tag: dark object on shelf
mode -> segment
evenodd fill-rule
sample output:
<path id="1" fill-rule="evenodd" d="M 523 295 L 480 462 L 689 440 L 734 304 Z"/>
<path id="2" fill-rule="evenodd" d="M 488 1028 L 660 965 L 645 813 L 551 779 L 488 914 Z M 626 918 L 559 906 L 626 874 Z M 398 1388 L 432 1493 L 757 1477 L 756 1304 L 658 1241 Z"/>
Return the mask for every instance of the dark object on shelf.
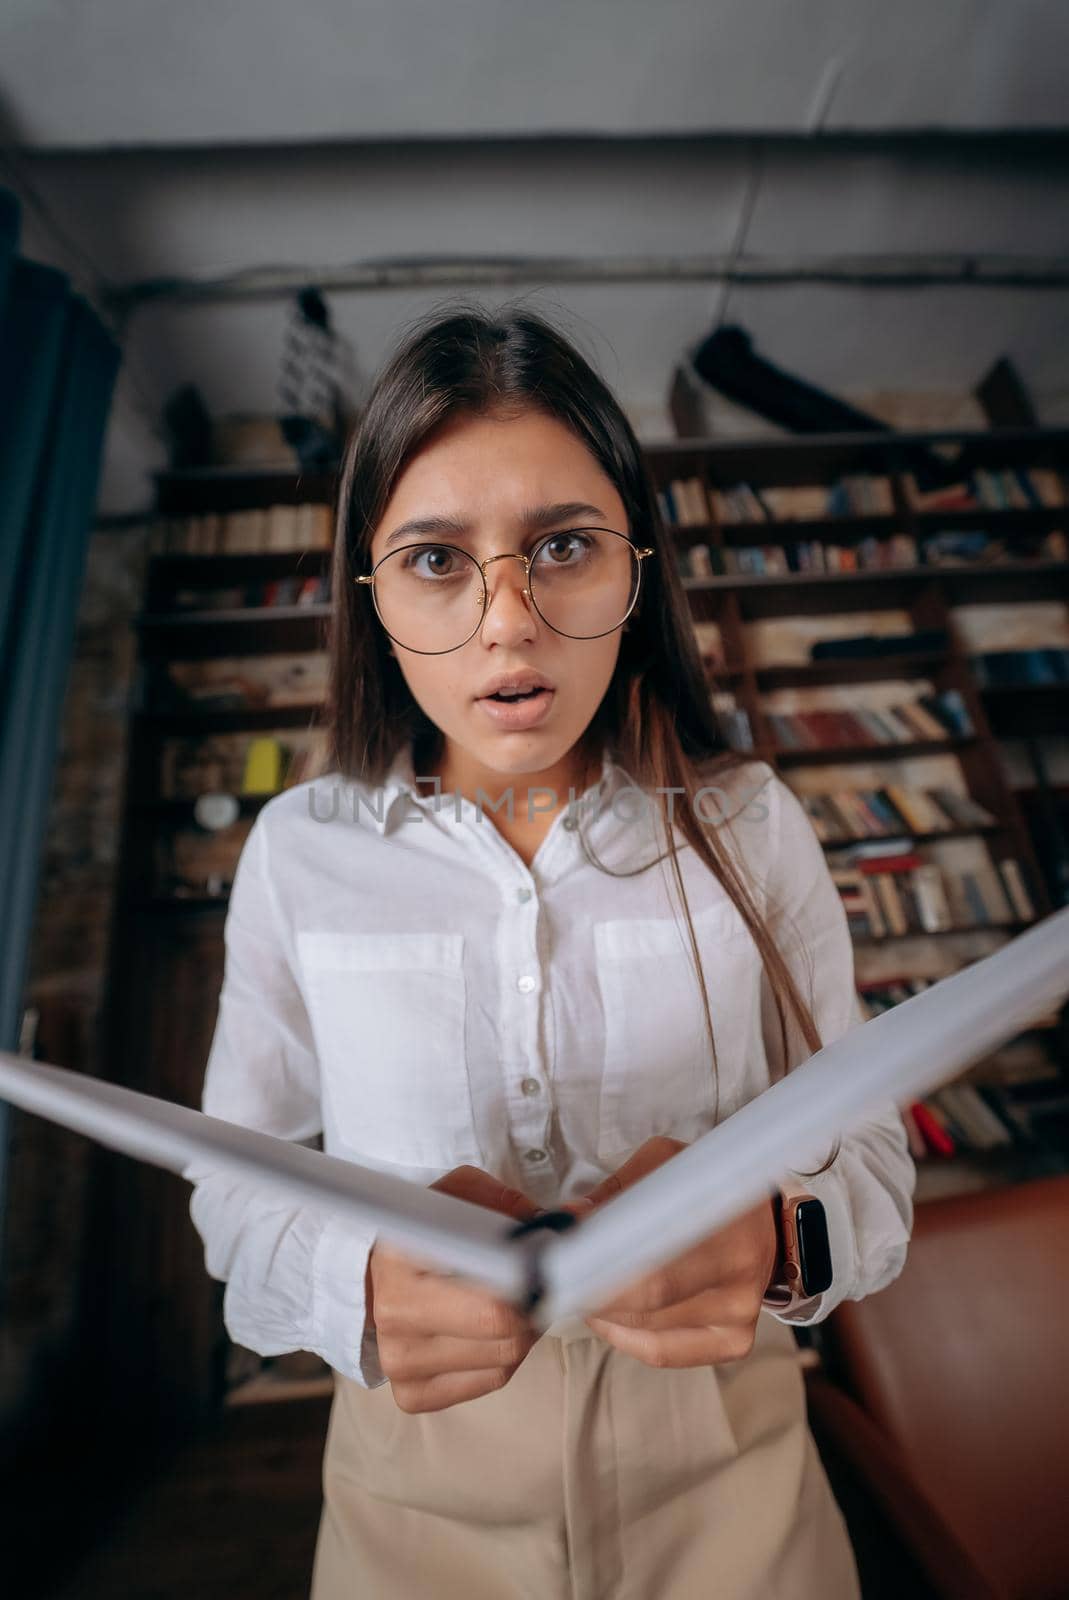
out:
<path id="1" fill-rule="evenodd" d="M 1023 427 L 1030 428 L 1039 426 L 1039 420 L 1030 397 L 1014 364 L 1008 357 L 1001 357 L 987 372 L 974 391 L 991 425 L 995 427 Z"/>
<path id="2" fill-rule="evenodd" d="M 1069 684 L 1069 649 L 1052 647 L 1033 647 L 1025 649 L 978 653 L 972 659 L 973 671 L 980 686 L 1027 685 L 1062 683 Z"/>
<path id="3" fill-rule="evenodd" d="M 878 419 L 781 369 L 754 353 L 751 336 L 738 325 L 717 328 L 701 343 L 691 361 L 699 376 L 730 399 L 795 432 L 808 434 L 847 433 L 894 434 L 894 430 Z M 922 488 L 931 488 L 955 481 L 961 472 L 922 446 L 912 445 L 903 449 L 903 457 L 909 464 Z"/>
<path id="4" fill-rule="evenodd" d="M 869 658 L 892 654 L 935 653 L 948 649 L 948 636 L 944 629 L 926 629 L 898 635 L 862 635 L 814 641 L 811 650 L 811 660 L 831 658 Z"/>
<path id="5" fill-rule="evenodd" d="M 871 432 L 892 432 L 886 423 L 788 373 L 754 353 L 752 337 L 739 325 L 720 326 L 700 344 L 691 363 L 702 378 L 729 398 L 798 433 Z"/>
<path id="6" fill-rule="evenodd" d="M 1055 906 L 1069 905 L 1069 832 L 1060 813 L 1055 790 L 1051 783 L 1041 742 L 1037 738 L 1029 737 L 1026 741 L 1029 760 L 1036 778 L 1036 797 L 1038 813 L 1036 835 L 1036 850 Z"/>
<path id="7" fill-rule="evenodd" d="M 680 362 L 675 368 L 668 398 L 668 407 L 678 436 L 682 438 L 699 438 L 708 431 L 700 394 L 689 366 Z"/>
<path id="8" fill-rule="evenodd" d="M 163 406 L 163 420 L 169 437 L 171 470 L 181 470 L 206 466 L 212 461 L 212 423 L 210 415 L 196 386 L 190 383 L 177 389 Z"/>
<path id="9" fill-rule="evenodd" d="M 337 377 L 336 335 L 330 324 L 329 310 L 319 290 L 309 285 L 298 294 L 286 336 L 278 394 L 285 413 L 278 418 L 285 439 L 296 453 L 302 469 L 325 470 L 338 465 L 343 447 L 344 427 Z"/>

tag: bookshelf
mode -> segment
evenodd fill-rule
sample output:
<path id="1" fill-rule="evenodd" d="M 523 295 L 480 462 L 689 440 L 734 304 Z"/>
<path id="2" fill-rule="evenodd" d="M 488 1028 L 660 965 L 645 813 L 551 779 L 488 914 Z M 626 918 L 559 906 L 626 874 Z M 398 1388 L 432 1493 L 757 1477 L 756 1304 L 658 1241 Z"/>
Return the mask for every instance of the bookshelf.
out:
<path id="1" fill-rule="evenodd" d="M 857 847 L 887 847 L 938 872 L 977 873 L 1015 861 L 1030 915 L 1011 903 L 1001 921 L 957 914 L 943 927 L 913 925 L 932 905 L 903 898 L 907 930 L 878 934 L 852 914 L 859 988 L 875 1006 L 976 958 L 1052 907 L 1052 880 L 1033 843 L 1029 795 L 1011 787 L 999 755 L 999 734 L 1065 729 L 1069 683 L 995 684 L 954 626 L 959 608 L 1067 603 L 1069 568 L 1063 545 L 1069 505 L 920 505 L 913 491 L 916 451 L 937 452 L 967 478 L 977 472 L 1037 472 L 1052 495 L 1069 454 L 1069 430 L 736 441 L 684 439 L 644 447 L 660 495 L 682 480 L 698 484 L 703 515 L 670 522 L 680 573 L 714 698 L 729 738 L 768 760 L 817 815 L 826 793 L 887 790 L 958 795 L 958 813 L 913 814 L 913 826 L 859 834 L 862 813 L 825 815 L 822 842 L 835 873 L 859 873 Z M 158 475 L 155 526 L 137 635 L 137 689 L 131 722 L 108 1019 L 114 1058 L 131 1086 L 197 1106 L 222 974 L 224 916 L 233 868 L 256 813 L 274 789 L 313 775 L 322 753 L 331 477 L 280 471 L 212 469 Z M 286 1393 L 284 1368 L 243 1367 L 222 1331 L 222 1286 L 207 1280 L 183 1185 L 132 1164 L 117 1181 L 116 1216 L 160 1217 L 159 1229 L 140 1228 L 108 1301 L 116 1349 L 139 1351 L 153 1382 L 170 1373 L 166 1403 L 187 1413 Z M 1020 1180 L 1062 1164 L 1058 1143 L 1022 1136 L 1029 1102 L 1022 1096 L 1020 1137 L 989 1135 L 988 1145 L 920 1159 L 921 1194 Z M 1064 1095 L 1069 1044 L 1064 1015 L 1031 1032 L 1003 1067 L 1010 1081 Z M 756 496 L 803 489 L 806 514 L 751 521 L 728 496 L 741 483 Z M 785 729 L 811 729 L 814 697 L 853 737 L 787 745 Z M 281 754 L 259 792 L 246 792 L 249 740 L 274 739 Z M 903 563 L 798 569 L 819 547 L 873 559 L 893 550 Z M 199 794 L 233 793 L 237 812 L 225 826 L 202 827 L 196 812 Z M 170 1314 L 162 1319 L 152 1290 L 161 1237 L 169 1254 Z M 887 641 L 878 654 L 835 654 L 835 642 L 872 630 Z M 778 552 L 787 570 L 738 570 L 739 555 L 756 547 Z M 843 508 L 842 480 L 848 479 L 867 509 Z M 926 557 L 958 548 L 976 558 L 938 564 Z M 302 1367 L 292 1381 L 315 1385 L 323 1377 Z M 915 706 L 904 732 L 894 709 Z"/>
<path id="2" fill-rule="evenodd" d="M 1038 856 L 1030 823 L 1035 796 L 1010 787 L 999 739 L 1041 739 L 1069 732 L 1068 495 L 1069 430 L 1037 429 L 738 443 L 683 439 L 647 450 L 725 736 L 769 762 L 807 805 L 844 899 L 853 934 L 859 989 L 869 1014 L 985 953 L 1053 908 L 1057 872 Z M 1021 1042 L 1026 1058 L 981 1064 L 954 1110 L 938 1096 L 927 1102 L 943 1154 L 913 1125 L 921 1194 L 939 1194 L 1025 1178 L 1066 1165 L 1069 1034 L 1062 1014 Z M 1001 610 L 1017 618 L 1023 636 L 982 651 L 964 624 Z M 957 815 L 888 806 L 889 795 L 929 799 L 950 790 Z M 1028 617 L 1057 611 L 1061 630 L 1037 650 L 1026 634 Z M 946 725 L 902 731 L 901 712 L 920 703 Z M 940 482 L 921 490 L 917 471 L 923 460 L 943 468 Z M 895 925 L 873 889 L 893 885 Z M 865 639 L 863 655 L 845 641 Z"/>

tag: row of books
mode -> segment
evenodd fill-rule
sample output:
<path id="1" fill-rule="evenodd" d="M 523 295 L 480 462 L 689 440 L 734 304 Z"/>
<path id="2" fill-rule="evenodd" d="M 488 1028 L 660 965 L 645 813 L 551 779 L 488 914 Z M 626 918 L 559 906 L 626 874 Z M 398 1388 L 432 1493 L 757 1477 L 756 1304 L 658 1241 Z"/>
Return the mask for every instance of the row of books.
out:
<path id="1" fill-rule="evenodd" d="M 1026 1100 L 1011 1086 L 961 1084 L 945 1087 L 926 1099 L 902 1109 L 901 1113 L 912 1153 L 916 1160 L 1031 1145 L 1035 1143 L 1039 1132 Z M 1069 1108 L 1069 1096 L 1057 1094 L 1058 1101 Z"/>
<path id="2" fill-rule="evenodd" d="M 829 749 L 844 745 L 904 744 L 969 736 L 974 730 L 961 694 L 956 690 L 947 690 L 877 709 L 859 706 L 852 709 L 815 709 L 788 712 L 765 710 L 765 717 L 779 745 L 786 749 Z"/>
<path id="3" fill-rule="evenodd" d="M 730 748 L 738 750 L 752 750 L 754 746 L 753 732 L 749 716 L 745 709 L 739 706 L 735 697 L 729 690 L 714 690 L 710 696 L 710 703 L 715 713 L 725 740 Z"/>
<path id="4" fill-rule="evenodd" d="M 302 576 L 292 575 L 276 579 L 207 590 L 187 588 L 176 589 L 171 597 L 173 609 L 177 611 L 191 610 L 202 611 L 255 609 L 326 604 L 330 598 L 330 577 L 328 572 L 316 575 Z"/>
<path id="5" fill-rule="evenodd" d="M 1034 906 L 1018 862 L 1009 857 L 971 871 L 952 871 L 927 859 L 917 850 L 906 850 L 895 856 L 863 857 L 846 866 L 829 857 L 829 869 L 840 894 L 852 934 L 876 939 L 915 932 L 932 933 L 1035 920 Z"/>
<path id="6" fill-rule="evenodd" d="M 209 737 L 170 738 L 162 742 L 159 772 L 159 792 L 162 798 L 193 800 L 202 794 L 264 795 L 276 793 L 311 776 L 326 756 L 328 735 L 322 727 L 282 734 L 253 735 L 241 733 L 215 734 Z"/>
<path id="7" fill-rule="evenodd" d="M 834 842 L 841 839 L 889 838 L 916 833 L 939 833 L 969 828 L 976 829 L 993 825 L 997 820 L 991 812 L 969 796 L 944 787 L 925 789 L 892 784 L 877 789 L 839 788 L 824 792 L 798 795 L 821 842 Z"/>
<path id="8" fill-rule="evenodd" d="M 865 474 L 847 475 L 832 485 L 756 486 L 744 481 L 724 488 L 706 486 L 699 476 L 672 479 L 657 495 L 665 522 L 674 525 L 695 525 L 715 521 L 722 524 L 787 520 L 814 520 L 837 516 L 891 515 L 896 511 L 893 490 L 889 478 Z"/>
<path id="9" fill-rule="evenodd" d="M 700 543 L 677 548 L 677 567 L 682 577 L 698 578 L 745 573 L 768 575 L 813 571 L 854 571 L 863 569 L 911 566 L 917 564 L 917 542 L 909 536 L 897 534 L 885 539 L 867 538 L 849 546 L 815 540 L 803 540 L 777 545 L 725 547 Z"/>
<path id="10" fill-rule="evenodd" d="M 1051 469 L 1023 468 L 978 469 L 954 483 L 927 490 L 921 489 L 911 474 L 903 475 L 903 489 L 908 504 L 917 511 L 930 512 L 982 509 L 1005 510 L 1029 510 L 1060 507 L 1066 504 L 1065 489 L 1060 475 Z"/>
<path id="11" fill-rule="evenodd" d="M 676 548 L 677 569 L 682 577 L 700 579 L 733 574 L 781 575 L 796 572 L 837 572 L 910 568 L 918 566 L 953 567 L 1025 560 L 1063 561 L 1069 558 L 1069 544 L 1064 533 L 1054 530 L 1022 540 L 995 539 L 979 530 L 933 534 L 920 540 L 901 532 L 882 538 L 869 536 L 847 545 L 816 539 L 766 545 L 720 546 L 700 542 Z"/>
<path id="12" fill-rule="evenodd" d="M 1059 683 L 1069 683 L 1069 648 L 1051 647 L 1038 647 L 1026 649 L 979 653 L 970 659 L 977 682 L 983 686 L 1028 685 Z"/>
<path id="13" fill-rule="evenodd" d="M 149 554 L 217 554 L 283 552 L 330 548 L 333 542 L 334 514 L 329 505 L 306 502 L 224 512 L 211 511 L 182 518 L 161 518 L 152 525 L 149 538 Z"/>
<path id="14" fill-rule="evenodd" d="M 847 475 L 830 485 L 818 484 L 762 486 L 743 481 L 727 487 L 708 486 L 699 475 L 674 478 L 657 493 L 663 520 L 670 525 L 691 526 L 709 523 L 730 524 L 893 515 L 897 509 L 893 485 L 887 476 L 863 473 Z M 1058 473 L 1043 468 L 979 469 L 957 483 L 924 491 L 909 472 L 901 476 L 903 502 L 913 510 L 928 512 L 972 509 L 1025 510 L 1065 505 L 1065 492 Z"/>
<path id="15" fill-rule="evenodd" d="M 934 532 L 921 540 L 920 564 L 938 567 L 953 567 L 995 565 L 1010 560 L 1064 561 L 1069 559 L 1069 542 L 1061 529 L 1042 532 L 1015 533 L 1011 539 L 978 529 L 960 530 L 953 529 Z"/>

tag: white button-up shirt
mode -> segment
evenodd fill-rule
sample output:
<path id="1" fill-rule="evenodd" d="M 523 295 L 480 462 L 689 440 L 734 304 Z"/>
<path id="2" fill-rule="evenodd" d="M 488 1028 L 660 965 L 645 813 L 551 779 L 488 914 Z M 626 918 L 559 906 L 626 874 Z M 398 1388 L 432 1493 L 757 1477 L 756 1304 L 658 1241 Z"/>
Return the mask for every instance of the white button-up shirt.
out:
<path id="1" fill-rule="evenodd" d="M 606 752 L 599 781 L 556 815 L 529 866 L 495 826 L 489 806 L 416 786 L 410 747 L 403 749 L 381 788 L 328 774 L 279 793 L 260 810 L 238 862 L 225 924 L 225 973 L 201 1101 L 205 1112 L 282 1137 L 321 1144 L 334 1155 L 428 1185 L 461 1163 L 479 1166 L 547 1208 L 582 1196 L 655 1133 L 692 1141 L 767 1087 L 782 1065 L 775 1008 L 756 948 L 726 892 L 687 846 L 678 855 L 705 970 L 718 1060 L 714 1075 L 697 983 L 667 861 L 635 872 L 659 853 L 651 800 Z M 224 1319 L 234 1341 L 263 1355 L 308 1349 L 366 1387 L 384 1382 L 374 1331 L 365 1322 L 364 1278 L 375 1229 L 266 1194 L 254 1182 L 191 1167 L 191 1213 L 205 1244 L 207 1271 L 225 1282 Z M 747 869 L 757 899 L 827 1042 L 861 1023 L 846 916 L 811 825 L 794 794 L 765 762 L 749 761 L 702 796 L 702 812 Z M 914 1170 L 900 1116 L 890 1107 L 846 1138 L 830 1170 L 805 1182 L 827 1210 L 834 1269 L 832 1289 L 779 1316 L 803 1324 L 889 1283 L 903 1265 L 912 1221 Z M 799 1035 L 791 1034 L 791 1065 L 810 1054 Z M 593 866 L 589 848 L 616 876 Z"/>

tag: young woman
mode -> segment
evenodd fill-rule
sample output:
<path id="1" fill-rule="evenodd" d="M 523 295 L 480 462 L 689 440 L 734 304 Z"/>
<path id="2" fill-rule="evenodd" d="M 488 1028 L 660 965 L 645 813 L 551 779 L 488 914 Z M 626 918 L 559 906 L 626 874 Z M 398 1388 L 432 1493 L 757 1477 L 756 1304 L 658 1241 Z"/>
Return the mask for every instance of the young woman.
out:
<path id="1" fill-rule="evenodd" d="M 727 750 L 713 718 L 675 561 L 635 437 L 617 401 L 572 344 L 530 311 L 458 307 L 419 324 L 380 375 L 343 467 L 333 562 L 329 772 L 272 798 L 259 814 L 240 858 L 226 922 L 226 970 L 202 1100 L 206 1111 L 426 1184 L 521 1219 L 565 1205 L 581 1219 L 859 1021 L 846 916 L 802 806 L 769 766 Z M 318 1351 L 336 1372 L 312 1598 L 617 1600 L 833 1600 L 858 1594 L 852 1552 L 808 1430 L 793 1325 L 885 1286 L 901 1269 L 910 1232 L 913 1171 L 901 1121 L 892 1107 L 831 1148 L 823 1168 L 798 1180 L 825 1208 L 833 1267 L 830 1288 L 774 1300 L 782 1265 L 777 1202 L 763 1203 L 599 1309 L 536 1334 L 518 1310 L 377 1242 L 373 1229 L 263 1197 L 253 1184 L 203 1172 L 191 1204 L 233 1339 L 258 1352 Z"/>

